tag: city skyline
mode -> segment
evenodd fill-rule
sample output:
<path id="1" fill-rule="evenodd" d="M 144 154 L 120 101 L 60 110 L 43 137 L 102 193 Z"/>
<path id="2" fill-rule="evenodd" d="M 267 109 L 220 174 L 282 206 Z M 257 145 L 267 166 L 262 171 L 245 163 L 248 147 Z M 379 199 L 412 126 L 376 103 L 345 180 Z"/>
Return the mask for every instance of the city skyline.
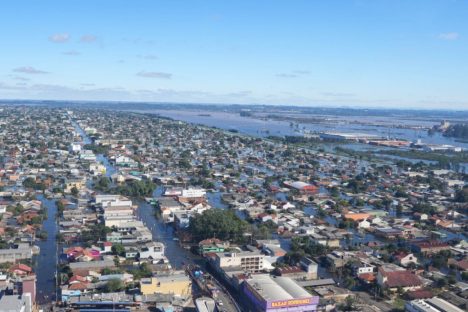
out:
<path id="1" fill-rule="evenodd" d="M 238 1 L 231 3 L 208 1 L 181 2 L 141 1 L 138 7 L 128 7 L 124 1 L 82 1 L 78 3 L 17 1 L 3 4 L 0 22 L 4 44 L 0 61 L 0 98 L 4 99 L 171 102 L 321 106 L 468 109 L 468 91 L 464 86 L 468 73 L 466 32 L 468 24 L 463 15 L 468 6 L 464 1 L 435 1 L 399 1 Z"/>

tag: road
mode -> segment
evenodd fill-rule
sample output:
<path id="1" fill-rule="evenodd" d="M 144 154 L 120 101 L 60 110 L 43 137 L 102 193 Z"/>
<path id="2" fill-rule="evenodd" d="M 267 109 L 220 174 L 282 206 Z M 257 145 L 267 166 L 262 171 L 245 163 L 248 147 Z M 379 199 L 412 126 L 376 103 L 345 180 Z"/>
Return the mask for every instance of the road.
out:
<path id="1" fill-rule="evenodd" d="M 235 302 L 235 301 L 230 295 L 228 290 L 224 288 L 224 286 L 213 277 L 212 280 L 220 291 L 216 299 L 218 306 L 219 311 L 234 312 L 238 312 L 242 311 Z M 219 303 L 221 302 L 222 304 Z"/>
<path id="2" fill-rule="evenodd" d="M 357 295 L 358 302 L 363 303 L 370 306 L 374 306 L 378 308 L 383 312 L 390 311 L 394 309 L 393 305 L 385 301 L 376 301 L 371 295 L 366 292 L 362 291 L 355 291 L 356 297 Z"/>

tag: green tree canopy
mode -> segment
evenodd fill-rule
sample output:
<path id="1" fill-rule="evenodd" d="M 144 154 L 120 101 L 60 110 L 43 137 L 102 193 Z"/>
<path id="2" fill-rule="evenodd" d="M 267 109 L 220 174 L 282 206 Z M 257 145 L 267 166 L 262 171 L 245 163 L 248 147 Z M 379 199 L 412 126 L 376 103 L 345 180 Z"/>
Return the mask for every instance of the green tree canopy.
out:
<path id="1" fill-rule="evenodd" d="M 457 191 L 455 197 L 455 201 L 458 202 L 467 203 L 468 201 L 468 187 L 466 187 L 462 189 Z"/>
<path id="2" fill-rule="evenodd" d="M 244 240 L 244 234 L 247 227 L 247 223 L 239 218 L 235 213 L 229 210 L 215 209 L 205 210 L 202 214 L 197 215 L 191 219 L 189 229 L 196 241 L 200 241 L 209 238 L 215 237 L 223 240 L 227 240 L 239 242 Z"/>

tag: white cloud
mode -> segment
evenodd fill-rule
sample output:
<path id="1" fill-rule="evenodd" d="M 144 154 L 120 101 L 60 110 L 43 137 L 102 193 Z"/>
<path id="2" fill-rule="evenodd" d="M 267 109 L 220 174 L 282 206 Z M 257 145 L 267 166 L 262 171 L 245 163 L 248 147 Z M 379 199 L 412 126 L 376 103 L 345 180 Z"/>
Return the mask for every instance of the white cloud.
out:
<path id="1" fill-rule="evenodd" d="M 68 33 L 56 33 L 58 34 L 54 34 L 50 36 L 49 37 L 49 41 L 56 43 L 64 43 L 68 41 L 70 37 Z"/>
<path id="2" fill-rule="evenodd" d="M 354 97 L 357 95 L 353 93 L 341 92 L 323 92 L 320 94 L 326 97 L 336 97 L 338 98 L 343 97 Z"/>
<path id="3" fill-rule="evenodd" d="M 442 40 L 451 41 L 453 41 L 459 39 L 460 36 L 459 33 L 455 32 L 449 32 L 447 33 L 442 33 L 438 35 L 438 38 Z"/>
<path id="4" fill-rule="evenodd" d="M 276 75 L 277 77 L 284 78 L 295 78 L 299 76 L 296 74 L 282 73 L 280 73 Z"/>
<path id="5" fill-rule="evenodd" d="M 12 79 L 22 81 L 28 81 L 31 79 L 20 76 L 12 75 L 12 77 L 11 75 Z"/>
<path id="6" fill-rule="evenodd" d="M 15 72 L 27 74 L 47 74 L 48 72 L 40 70 L 30 66 L 22 66 L 24 67 L 19 67 L 12 70 Z"/>
<path id="7" fill-rule="evenodd" d="M 295 74 L 302 75 L 306 75 L 310 74 L 310 71 L 306 70 L 297 70 L 293 71 Z"/>
<path id="8" fill-rule="evenodd" d="M 282 73 L 276 74 L 277 77 L 284 78 L 296 78 L 300 76 L 309 75 L 310 73 L 310 71 L 306 70 L 293 70 L 292 72 L 288 73 Z"/>
<path id="9" fill-rule="evenodd" d="M 81 55 L 81 53 L 77 51 L 73 50 L 69 50 L 71 51 L 66 51 L 62 52 L 63 55 L 72 56 L 76 56 Z"/>
<path id="10" fill-rule="evenodd" d="M 173 74 L 161 72 L 152 72 L 142 71 L 136 74 L 136 75 L 140 77 L 149 78 L 170 79 L 171 79 Z"/>
<path id="11" fill-rule="evenodd" d="M 91 43 L 96 41 L 97 39 L 97 37 L 93 35 L 88 34 L 86 35 L 81 36 L 80 41 L 80 42 L 87 43 Z"/>
<path id="12" fill-rule="evenodd" d="M 142 59 L 149 60 L 156 60 L 159 58 L 156 55 L 152 54 L 147 54 L 145 55 L 137 55 L 137 57 Z"/>

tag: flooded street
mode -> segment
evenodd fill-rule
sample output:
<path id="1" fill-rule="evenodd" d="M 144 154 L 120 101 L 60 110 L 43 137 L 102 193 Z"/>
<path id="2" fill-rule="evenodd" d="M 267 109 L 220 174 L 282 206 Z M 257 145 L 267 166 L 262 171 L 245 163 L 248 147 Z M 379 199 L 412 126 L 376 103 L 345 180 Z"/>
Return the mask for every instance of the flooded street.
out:
<path id="1" fill-rule="evenodd" d="M 47 233 L 47 240 L 41 240 L 36 243 L 40 249 L 39 255 L 35 256 L 33 261 L 37 279 L 36 283 L 37 293 L 37 301 L 39 304 L 49 302 L 56 299 L 56 281 L 55 277 L 56 275 L 57 253 L 57 243 L 56 236 L 58 231 L 58 227 L 56 221 L 57 208 L 54 200 L 47 199 L 42 195 L 38 195 L 36 199 L 40 200 L 47 211 L 48 218 L 43 223 L 42 230 Z"/>

